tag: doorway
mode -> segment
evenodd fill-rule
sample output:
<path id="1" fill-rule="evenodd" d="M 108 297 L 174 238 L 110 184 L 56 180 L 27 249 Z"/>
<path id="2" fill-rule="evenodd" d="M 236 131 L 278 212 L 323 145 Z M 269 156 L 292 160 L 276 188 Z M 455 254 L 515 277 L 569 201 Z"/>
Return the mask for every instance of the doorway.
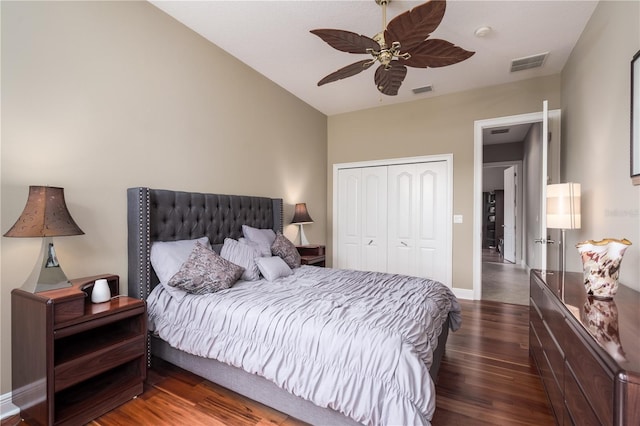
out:
<path id="1" fill-rule="evenodd" d="M 526 154 L 523 160 L 521 175 L 524 183 L 520 188 L 522 201 L 519 207 L 523 213 L 519 215 L 521 241 L 518 246 L 521 251 L 518 262 L 511 266 L 519 268 L 517 280 L 522 279 L 525 287 L 520 303 L 528 304 L 528 276 L 530 268 L 538 267 L 534 242 L 538 232 L 533 233 L 543 208 L 541 184 L 537 180 L 543 181 L 542 175 L 549 182 L 554 182 L 559 176 L 560 110 L 549 111 L 550 121 L 548 134 L 553 133 L 553 144 L 548 144 L 549 154 L 548 162 L 538 161 L 529 161 Z M 526 125 L 532 128 L 533 124 L 543 122 L 544 112 L 534 113 L 476 121 L 474 125 L 474 224 L 473 253 L 473 296 L 476 300 L 483 299 L 483 276 L 507 286 L 507 293 L 514 293 L 513 283 L 515 278 L 506 271 L 503 262 L 487 263 L 487 267 L 483 268 L 482 226 L 483 220 L 483 163 L 487 162 L 485 158 L 483 142 L 487 133 L 493 130 L 503 131 L 521 125 Z M 539 124 L 537 130 L 539 135 L 546 135 L 543 125 Z M 497 147 L 497 151 L 505 151 Z M 513 301 L 504 300 L 509 304 Z M 492 159 L 494 163 L 499 161 Z"/>

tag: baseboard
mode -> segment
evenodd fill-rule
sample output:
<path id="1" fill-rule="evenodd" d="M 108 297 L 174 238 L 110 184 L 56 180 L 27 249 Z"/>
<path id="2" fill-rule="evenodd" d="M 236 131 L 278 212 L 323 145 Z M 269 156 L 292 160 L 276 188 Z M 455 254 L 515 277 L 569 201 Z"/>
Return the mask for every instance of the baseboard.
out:
<path id="1" fill-rule="evenodd" d="M 452 290 L 455 296 L 461 299 L 472 300 L 474 300 L 474 291 L 471 289 L 466 289 L 452 288 Z"/>
<path id="2" fill-rule="evenodd" d="M 0 420 L 3 420 L 8 417 L 19 414 L 20 410 L 12 402 L 12 394 L 13 393 L 10 392 L 0 395 Z"/>

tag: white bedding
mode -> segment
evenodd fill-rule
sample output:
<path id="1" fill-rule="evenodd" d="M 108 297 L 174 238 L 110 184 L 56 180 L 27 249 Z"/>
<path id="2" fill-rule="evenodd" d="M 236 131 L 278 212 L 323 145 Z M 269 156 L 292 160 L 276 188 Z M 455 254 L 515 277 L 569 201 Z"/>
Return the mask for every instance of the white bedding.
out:
<path id="1" fill-rule="evenodd" d="M 178 301 L 159 284 L 147 299 L 149 328 L 172 346 L 191 354 L 215 359 L 264 377 L 290 392 L 323 407 L 329 407 L 365 424 L 384 425 L 428 425 L 435 409 L 435 392 L 429 369 L 438 337 L 449 313 L 454 332 L 460 325 L 460 308 L 452 292 L 440 283 L 414 277 L 303 266 L 296 269 L 294 275 L 271 282 L 264 281 L 240 282 L 230 289 L 204 296 L 189 295 Z"/>

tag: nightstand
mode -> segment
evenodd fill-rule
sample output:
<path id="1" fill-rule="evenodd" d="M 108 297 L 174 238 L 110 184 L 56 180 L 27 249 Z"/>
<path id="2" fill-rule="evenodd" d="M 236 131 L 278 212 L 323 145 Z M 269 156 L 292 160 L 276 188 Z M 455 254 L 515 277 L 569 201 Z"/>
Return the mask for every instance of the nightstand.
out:
<path id="1" fill-rule="evenodd" d="M 325 265 L 325 245 L 307 245 L 305 246 L 298 246 L 296 247 L 301 257 L 301 265 L 311 265 L 315 266 L 324 267 Z"/>
<path id="2" fill-rule="evenodd" d="M 144 301 L 124 296 L 117 296 L 104 303 L 94 304 L 90 301 L 94 280 L 106 278 L 113 296 L 119 293 L 119 277 L 115 275 L 100 275 L 71 281 L 71 287 L 32 294 L 19 289 L 12 290 L 12 400 L 21 410 L 21 416 L 31 424 L 51 425 L 74 424 L 85 424 L 142 393 L 146 372 L 146 347 L 146 306 Z"/>

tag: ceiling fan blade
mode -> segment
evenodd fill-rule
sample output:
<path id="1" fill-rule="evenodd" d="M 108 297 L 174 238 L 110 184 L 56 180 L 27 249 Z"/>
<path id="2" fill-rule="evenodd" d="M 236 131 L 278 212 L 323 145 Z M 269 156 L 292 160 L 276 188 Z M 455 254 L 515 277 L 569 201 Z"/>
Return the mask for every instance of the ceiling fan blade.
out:
<path id="1" fill-rule="evenodd" d="M 367 69 L 374 63 L 370 60 L 364 60 L 352 64 L 342 68 L 328 75 L 319 81 L 317 85 L 319 86 L 355 75 Z"/>
<path id="2" fill-rule="evenodd" d="M 402 51 L 406 51 L 411 49 L 427 38 L 438 26 L 444 17 L 446 6 L 446 1 L 442 0 L 431 0 L 399 15 L 390 21 L 385 31 L 385 39 L 389 47 L 393 41 L 400 42 Z"/>
<path id="3" fill-rule="evenodd" d="M 318 29 L 309 31 L 316 35 L 334 48 L 341 51 L 349 53 L 359 53 L 364 54 L 368 53 L 366 49 L 380 50 L 380 45 L 374 40 L 366 36 L 361 35 L 349 31 L 332 29 Z"/>
<path id="4" fill-rule="evenodd" d="M 407 67 L 399 62 L 400 61 L 395 60 L 390 63 L 389 69 L 385 69 L 385 65 L 380 65 L 375 72 L 375 83 L 378 90 L 385 95 L 393 96 L 397 95 L 399 89 L 406 76 L 407 72 Z"/>
<path id="5" fill-rule="evenodd" d="M 465 60 L 472 56 L 475 52 L 468 51 L 447 41 L 439 39 L 429 39 L 420 44 L 408 52 L 412 56 L 408 59 L 403 61 L 403 64 L 410 67 L 423 68 L 431 67 L 432 68 L 452 65 Z"/>

